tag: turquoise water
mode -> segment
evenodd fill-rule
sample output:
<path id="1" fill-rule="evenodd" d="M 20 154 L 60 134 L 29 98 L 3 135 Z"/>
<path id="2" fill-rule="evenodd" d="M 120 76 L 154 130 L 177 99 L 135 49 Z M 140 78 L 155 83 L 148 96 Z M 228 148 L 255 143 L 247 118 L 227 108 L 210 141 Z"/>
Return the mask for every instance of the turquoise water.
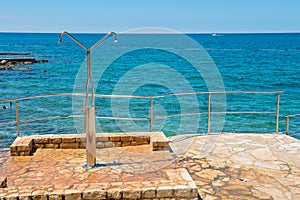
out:
<path id="1" fill-rule="evenodd" d="M 201 45 L 209 54 L 215 63 L 224 83 L 224 89 L 229 90 L 274 91 L 284 91 L 281 97 L 279 132 L 285 132 L 284 116 L 289 114 L 300 113 L 300 34 L 225 34 L 218 37 L 202 34 L 191 34 L 190 37 Z M 85 51 L 71 40 L 64 38 L 63 44 L 58 44 L 58 34 L 40 34 L 0 33 L 0 52 L 11 51 L 29 51 L 38 59 L 46 59 L 50 62 L 31 65 L 29 70 L 0 71 L 0 99 L 14 98 L 41 94 L 64 93 L 72 93 L 76 77 L 85 57 Z M 188 63 L 167 51 L 158 51 L 154 49 L 143 49 L 133 51 L 114 62 L 110 67 L 106 69 L 97 85 L 96 94 L 112 94 L 117 82 L 133 67 L 147 63 L 162 64 L 170 65 L 187 79 L 194 91 L 208 91 L 206 83 Z M 56 98 L 49 98 L 20 102 L 20 119 L 25 120 L 33 117 L 44 117 L 58 115 L 72 115 L 72 101 L 71 97 Z M 227 114 L 225 120 L 223 132 L 275 132 L 275 114 L 258 115 L 248 114 L 240 115 Z M 276 95 L 247 95 L 227 94 L 226 99 L 227 110 L 236 111 L 275 111 L 276 105 Z M 76 130 L 73 120 L 62 119 L 58 120 L 43 121 L 21 124 L 21 135 L 56 133 L 73 133 L 81 130 Z M 155 100 L 153 104 L 164 108 L 164 113 L 153 113 L 159 115 L 166 115 L 179 114 L 181 106 L 175 96 L 162 99 Z M 157 95 L 173 93 L 168 87 L 153 83 L 141 86 L 130 95 Z M 131 117 L 149 117 L 149 100 L 135 100 L 130 100 L 129 111 Z M 161 129 L 169 135 L 178 134 L 180 117 L 154 121 L 154 129 Z M 16 136 L 16 130 L 14 125 L 0 126 L 0 148 L 8 146 Z M 102 108 L 97 112 L 97 116 L 111 116 L 112 112 L 110 99 L 96 98 L 96 107 Z M 99 120 L 97 131 L 110 132 L 123 131 L 114 120 Z M 114 44 L 110 41 L 106 41 L 101 48 L 108 51 L 117 50 L 123 48 L 131 48 L 120 35 L 119 44 Z M 92 45 L 100 39 L 102 35 L 90 34 L 74 34 L 78 39 L 88 46 Z M 0 109 L 0 123 L 7 122 L 15 120 L 15 104 L 7 110 Z M 290 131 L 295 138 L 300 138 L 299 129 L 300 117 L 291 119 Z M 207 108 L 207 96 L 198 94 L 199 109 L 192 112 L 205 112 Z M 207 116 L 202 114 L 197 132 L 204 133 L 207 129 Z M 137 121 L 138 131 L 149 131 L 149 122 L 143 122 Z M 198 50 L 176 43 L 173 48 L 184 48 L 192 53 Z M 0 103 L 1 107 L 9 103 Z"/>

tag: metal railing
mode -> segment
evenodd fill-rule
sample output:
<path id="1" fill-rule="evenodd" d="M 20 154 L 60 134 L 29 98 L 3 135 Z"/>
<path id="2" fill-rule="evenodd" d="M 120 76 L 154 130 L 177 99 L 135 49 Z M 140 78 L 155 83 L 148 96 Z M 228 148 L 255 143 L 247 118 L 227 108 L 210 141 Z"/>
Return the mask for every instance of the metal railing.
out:
<path id="1" fill-rule="evenodd" d="M 286 122 L 286 135 L 289 135 L 289 122 L 291 117 L 295 117 L 300 116 L 300 113 L 296 114 L 287 115 L 285 116 Z"/>
<path id="2" fill-rule="evenodd" d="M 211 132 L 211 115 L 214 114 L 276 114 L 276 124 L 275 131 L 278 135 L 279 124 L 280 104 L 280 96 L 283 91 L 218 91 L 216 92 L 190 92 L 169 94 L 156 96 L 141 96 L 119 95 L 104 95 L 96 94 L 95 97 L 98 98 L 108 98 L 112 99 L 116 98 L 143 99 L 148 99 L 150 103 L 149 106 L 149 117 L 144 117 L 136 118 L 130 117 L 128 118 L 118 117 L 96 116 L 97 119 L 118 120 L 150 121 L 149 130 L 151 133 L 153 130 L 153 123 L 155 120 L 168 118 L 185 116 L 194 115 L 207 115 L 207 133 L 210 134 Z M 233 111 L 215 112 L 211 111 L 211 96 L 218 94 L 266 94 L 274 94 L 277 96 L 276 105 L 276 111 Z M 155 117 L 153 114 L 153 110 L 154 100 L 174 96 L 181 96 L 184 95 L 207 95 L 207 112 L 193 112 L 177 114 L 163 116 L 159 116 Z M 20 120 L 19 115 L 19 102 L 22 101 L 36 99 L 40 98 L 57 97 L 85 97 L 85 94 L 75 93 L 70 94 L 48 94 L 44 95 L 32 96 L 20 98 L 15 98 L 0 100 L 0 102 L 15 102 L 15 121 L 0 123 L 0 126 L 12 125 L 15 124 L 16 126 L 17 135 L 20 136 L 20 123 L 26 123 L 45 120 L 56 119 L 81 118 L 84 116 L 82 115 L 52 116 L 49 117 Z M 288 126 L 288 118 L 295 115 L 286 116 L 287 122 L 287 128 Z"/>

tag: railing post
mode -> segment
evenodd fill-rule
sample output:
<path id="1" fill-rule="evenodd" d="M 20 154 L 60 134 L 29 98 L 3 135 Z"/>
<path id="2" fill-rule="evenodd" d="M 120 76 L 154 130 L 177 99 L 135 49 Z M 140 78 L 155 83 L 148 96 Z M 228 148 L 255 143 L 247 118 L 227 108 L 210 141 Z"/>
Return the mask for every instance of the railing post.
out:
<path id="1" fill-rule="evenodd" d="M 150 102 L 150 112 L 149 110 L 150 114 L 150 119 L 149 117 L 150 121 L 150 132 L 152 132 L 153 126 L 152 128 L 153 124 L 153 100 L 151 97 Z"/>
<path id="2" fill-rule="evenodd" d="M 211 117 L 210 119 L 211 115 L 211 95 L 212 94 L 208 93 L 208 122 L 207 126 L 208 126 L 207 130 L 208 134 L 210 134 L 211 124 Z"/>
<path id="3" fill-rule="evenodd" d="M 280 102 L 280 92 L 278 92 L 277 94 L 277 98 L 276 113 L 276 134 L 280 133 L 279 132 L 278 129 L 279 131 L 279 116 Z"/>
<path id="4" fill-rule="evenodd" d="M 286 116 L 286 135 L 290 134 L 289 133 L 289 118 L 290 117 Z"/>
<path id="5" fill-rule="evenodd" d="M 15 102 L 16 106 L 15 104 L 16 108 L 16 125 L 17 135 L 19 138 L 20 134 L 20 129 L 19 114 L 19 110 L 18 101 Z"/>

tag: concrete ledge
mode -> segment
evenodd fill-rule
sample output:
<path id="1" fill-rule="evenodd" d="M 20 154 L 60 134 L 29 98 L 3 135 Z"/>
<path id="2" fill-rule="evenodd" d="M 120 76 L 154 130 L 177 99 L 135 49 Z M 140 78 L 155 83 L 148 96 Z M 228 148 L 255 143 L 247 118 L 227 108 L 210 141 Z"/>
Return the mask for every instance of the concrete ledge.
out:
<path id="1" fill-rule="evenodd" d="M 6 188 L 7 186 L 7 177 L 0 176 L 0 188 Z M 1 196 L 0 195 L 0 197 L 1 197 Z"/>
<path id="2" fill-rule="evenodd" d="M 167 180 L 161 181 L 130 182 L 95 183 L 91 184 L 76 184 L 69 188 L 59 188 L 59 189 L 52 185 L 42 187 L 48 189 L 44 189 L 39 188 L 22 186 L 17 188 L 8 188 L 0 189 L 0 198 L 4 199 L 12 196 L 18 199 L 35 199 L 78 200 L 118 199 L 155 199 L 159 200 L 166 199 L 191 199 L 195 200 L 198 199 L 198 193 L 197 188 L 187 170 L 183 168 L 172 170 L 167 170 Z"/>
<path id="3" fill-rule="evenodd" d="M 10 148 L 10 156 L 28 156 L 32 155 L 35 149 L 42 148 L 67 149 L 85 149 L 85 134 L 61 134 L 59 135 L 39 135 L 19 137 L 13 143 Z M 167 150 L 169 147 L 169 142 L 163 132 L 138 132 L 134 133 L 114 133 L 96 134 L 96 144 L 99 149 L 103 148 L 120 147 L 132 146 L 145 145 L 151 145 L 153 151 Z"/>

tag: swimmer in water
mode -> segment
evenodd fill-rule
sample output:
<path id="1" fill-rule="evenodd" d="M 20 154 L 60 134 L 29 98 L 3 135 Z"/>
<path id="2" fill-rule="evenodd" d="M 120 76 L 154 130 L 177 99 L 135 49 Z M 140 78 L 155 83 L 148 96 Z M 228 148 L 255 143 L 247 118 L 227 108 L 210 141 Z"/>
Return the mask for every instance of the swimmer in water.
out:
<path id="1" fill-rule="evenodd" d="M 12 106 L 12 102 L 9 102 L 9 106 L 3 105 L 5 106 L 2 106 L 3 111 L 4 110 L 8 108 L 11 108 Z"/>

